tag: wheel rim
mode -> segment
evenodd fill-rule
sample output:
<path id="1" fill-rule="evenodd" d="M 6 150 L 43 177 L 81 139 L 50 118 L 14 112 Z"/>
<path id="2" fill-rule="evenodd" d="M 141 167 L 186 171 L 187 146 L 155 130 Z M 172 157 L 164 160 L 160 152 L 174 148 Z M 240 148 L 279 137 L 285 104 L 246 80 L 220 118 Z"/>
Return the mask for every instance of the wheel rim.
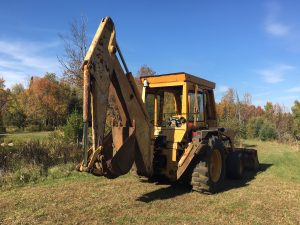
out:
<path id="1" fill-rule="evenodd" d="M 219 150 L 215 149 L 212 153 L 210 163 L 210 172 L 211 180 L 214 182 L 218 182 L 219 179 L 221 175 L 222 167 L 222 158 Z"/>

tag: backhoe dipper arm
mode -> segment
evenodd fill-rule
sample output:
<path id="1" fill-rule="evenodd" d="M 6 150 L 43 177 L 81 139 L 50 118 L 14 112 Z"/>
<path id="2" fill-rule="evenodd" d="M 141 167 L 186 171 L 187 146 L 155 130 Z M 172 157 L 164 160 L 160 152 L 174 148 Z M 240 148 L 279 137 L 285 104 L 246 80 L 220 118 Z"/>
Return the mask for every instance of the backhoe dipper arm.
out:
<path id="1" fill-rule="evenodd" d="M 151 143 L 151 137 L 150 126 L 144 103 L 142 101 L 141 96 L 137 88 L 134 78 L 128 70 L 116 40 L 116 34 L 113 22 L 110 17 L 106 17 L 101 22 L 84 60 L 83 67 L 84 76 L 83 97 L 83 120 L 84 124 L 83 147 L 83 162 L 80 167 L 80 171 L 87 171 L 98 175 L 102 175 L 113 178 L 128 172 L 135 161 L 139 175 L 151 176 L 152 172 L 152 167 L 153 147 Z M 112 128 L 111 132 L 105 137 L 105 130 L 107 110 L 109 93 L 115 97 L 121 119 L 121 125 Z M 87 132 L 89 116 L 91 116 L 92 128 L 92 147 L 88 150 Z M 125 74 L 116 54 L 118 53 L 127 74 Z"/>

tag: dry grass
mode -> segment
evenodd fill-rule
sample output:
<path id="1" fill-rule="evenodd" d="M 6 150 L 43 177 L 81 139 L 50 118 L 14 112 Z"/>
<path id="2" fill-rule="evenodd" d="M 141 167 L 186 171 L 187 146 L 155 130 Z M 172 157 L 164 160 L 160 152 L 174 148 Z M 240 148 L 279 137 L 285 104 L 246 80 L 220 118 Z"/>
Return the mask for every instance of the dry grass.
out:
<path id="1" fill-rule="evenodd" d="M 300 174 L 299 167 L 287 166 L 292 171 L 286 170 L 286 174 L 292 172 L 293 176 L 283 177 L 280 172 L 285 166 L 285 152 L 289 152 L 290 156 L 299 157 L 300 153 L 297 149 L 271 143 L 263 143 L 259 142 L 257 147 L 263 164 L 263 170 L 256 175 L 248 173 L 245 179 L 241 181 L 229 182 L 223 192 L 215 195 L 205 195 L 192 192 L 185 186 L 165 184 L 147 183 L 138 182 L 133 176 L 127 175 L 115 180 L 109 180 L 84 174 L 76 174 L 70 177 L 0 192 L 0 224 L 123 224 L 300 224 Z M 284 160 L 280 161 L 281 156 Z"/>

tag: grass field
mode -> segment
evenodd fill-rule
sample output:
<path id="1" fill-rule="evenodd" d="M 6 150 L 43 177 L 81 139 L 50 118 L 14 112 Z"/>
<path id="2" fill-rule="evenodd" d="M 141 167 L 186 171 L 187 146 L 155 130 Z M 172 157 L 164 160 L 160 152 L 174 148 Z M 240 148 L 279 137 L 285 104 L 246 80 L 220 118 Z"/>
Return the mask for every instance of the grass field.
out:
<path id="1" fill-rule="evenodd" d="M 53 131 L 43 131 L 41 132 L 27 132 L 7 134 L 2 134 L 0 137 L 0 141 L 3 142 L 7 143 L 14 142 L 21 142 L 33 140 L 40 140 L 47 139 L 52 132 Z"/>
<path id="2" fill-rule="evenodd" d="M 189 188 L 179 185 L 164 184 L 140 182 L 130 174 L 117 179 L 111 180 L 86 174 L 74 172 L 67 178 L 52 180 L 0 192 L 0 224 L 129 224 L 300 224 L 300 152 L 298 148 L 270 142 L 248 141 L 244 144 L 251 146 L 255 145 L 259 152 L 259 157 L 262 167 L 261 171 L 256 174 L 247 173 L 244 180 L 238 181 L 227 181 L 223 192 L 213 195 L 207 195 L 191 192 Z"/>

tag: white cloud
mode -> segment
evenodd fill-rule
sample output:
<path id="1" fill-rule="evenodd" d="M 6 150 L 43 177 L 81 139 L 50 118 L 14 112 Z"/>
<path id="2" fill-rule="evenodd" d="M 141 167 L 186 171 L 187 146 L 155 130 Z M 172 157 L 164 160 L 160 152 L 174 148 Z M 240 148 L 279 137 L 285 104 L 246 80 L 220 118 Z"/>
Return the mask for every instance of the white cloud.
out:
<path id="1" fill-rule="evenodd" d="M 298 97 L 300 96 L 293 95 L 291 96 L 286 96 L 278 97 L 278 100 L 281 101 L 294 101 L 300 98 Z"/>
<path id="2" fill-rule="evenodd" d="M 287 90 L 287 92 L 292 93 L 300 93 L 300 86 L 292 88 L 291 88 Z"/>
<path id="3" fill-rule="evenodd" d="M 264 107 L 268 101 L 271 102 L 275 103 L 273 104 L 278 104 L 284 107 L 285 111 L 289 111 L 290 109 L 293 105 L 295 100 L 299 99 L 300 96 L 295 95 L 289 96 L 287 96 L 275 97 L 271 95 L 263 98 L 254 98 L 252 102 L 254 105 Z"/>
<path id="4" fill-rule="evenodd" d="M 266 31 L 271 34 L 275 36 L 281 37 L 286 36 L 288 36 L 290 32 L 290 27 L 284 24 L 277 22 L 268 22 L 266 25 Z"/>
<path id="5" fill-rule="evenodd" d="M 274 2 L 268 2 L 270 3 L 266 5 L 267 10 L 267 14 L 265 20 L 265 31 L 271 35 L 278 37 L 286 37 L 290 35 L 291 33 L 291 26 L 286 24 L 281 21 L 280 22 L 279 16 L 281 11 L 281 7 L 278 3 Z"/>
<path id="6" fill-rule="evenodd" d="M 292 70 L 294 67 L 289 65 L 283 64 L 275 66 L 276 67 L 266 69 L 258 70 L 257 73 L 262 76 L 263 80 L 268 83 L 278 83 L 283 81 L 285 76 L 286 75 L 288 71 Z"/>
<path id="7" fill-rule="evenodd" d="M 6 80 L 6 86 L 10 87 L 13 83 L 24 83 L 28 76 L 37 75 L 42 75 L 46 72 L 59 72 L 59 65 L 55 55 L 47 55 L 44 53 L 58 46 L 59 42 L 41 43 L 22 41 L 14 41 L 0 40 L 0 76 Z"/>
<path id="8" fill-rule="evenodd" d="M 225 85 L 221 85 L 217 86 L 216 92 L 219 93 L 223 93 L 227 92 L 230 87 Z"/>

